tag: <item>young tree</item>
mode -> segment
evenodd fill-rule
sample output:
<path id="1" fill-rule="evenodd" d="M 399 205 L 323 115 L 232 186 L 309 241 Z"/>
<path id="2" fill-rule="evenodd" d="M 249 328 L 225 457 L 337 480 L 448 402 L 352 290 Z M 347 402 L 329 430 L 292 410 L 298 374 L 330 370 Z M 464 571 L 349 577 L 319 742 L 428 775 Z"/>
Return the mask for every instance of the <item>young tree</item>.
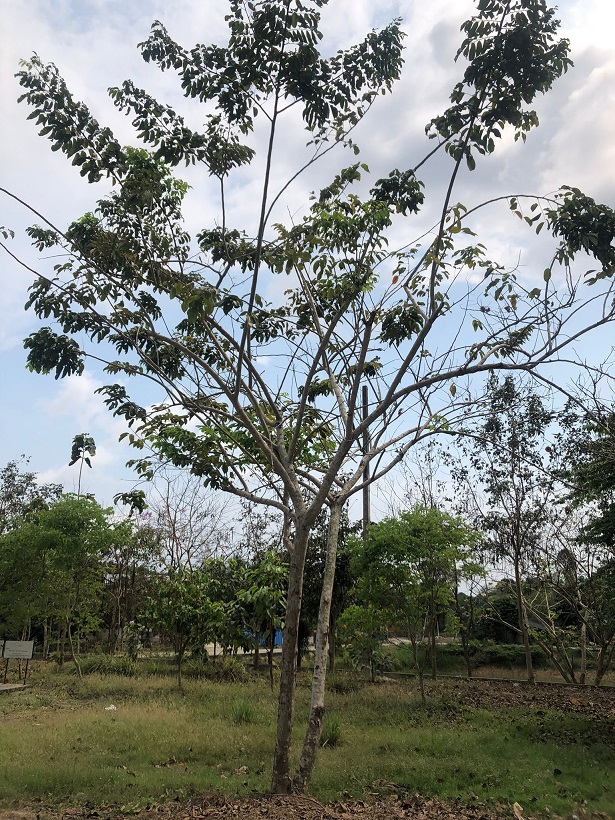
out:
<path id="1" fill-rule="evenodd" d="M 525 651 L 528 682 L 535 683 L 531 652 L 531 632 L 528 615 L 528 605 L 523 586 L 524 578 L 537 563 L 537 558 L 559 487 L 554 470 L 549 469 L 548 454 L 543 451 L 545 433 L 554 416 L 542 397 L 530 386 L 522 386 L 510 375 L 501 381 L 494 375 L 489 378 L 486 417 L 482 424 L 466 431 L 466 436 L 459 440 L 464 457 L 458 467 L 453 470 L 466 509 L 486 535 L 485 546 L 488 559 L 504 570 L 512 568 L 517 604 L 517 624 L 513 626 L 521 637 Z"/>
<path id="2" fill-rule="evenodd" d="M 81 497 L 81 485 L 83 468 L 84 462 L 90 469 L 92 468 L 91 459 L 96 453 L 96 447 L 94 439 L 86 433 L 76 434 L 73 440 L 69 465 L 70 467 L 79 462 L 79 470 L 77 496 Z"/>
<path id="3" fill-rule="evenodd" d="M 268 660 L 271 685 L 273 690 L 273 655 L 275 632 L 282 624 L 287 580 L 286 568 L 278 554 L 273 551 L 269 551 L 261 556 L 256 556 L 243 570 L 238 580 L 237 600 L 242 610 L 245 627 L 252 633 L 254 653 L 254 667 L 258 670 L 260 641 L 262 636 L 266 639 L 268 647 Z"/>
<path id="4" fill-rule="evenodd" d="M 92 183 L 108 178 L 115 186 L 95 209 L 62 230 L 49 222 L 29 230 L 36 247 L 68 254 L 52 271 L 38 271 L 28 304 L 43 319 L 58 322 L 60 332 L 46 326 L 26 339 L 29 367 L 59 377 L 84 371 L 84 337 L 94 343 L 110 374 L 153 381 L 168 397 L 152 411 L 132 398 L 122 380 L 102 388 L 109 408 L 132 428 L 126 435 L 136 447 L 148 446 L 217 488 L 282 511 L 290 560 L 273 781 L 275 791 L 307 788 L 324 711 L 327 633 L 340 514 L 346 499 L 389 471 L 419 439 L 456 424 L 468 406 L 461 382 L 492 369 L 537 371 L 589 329 L 614 319 L 609 297 L 599 320 L 591 311 L 598 292 L 608 294 L 614 263 L 615 214 L 573 188 L 546 199 L 530 197 L 525 218 L 517 196 L 509 206 L 538 231 L 546 224 L 560 244 L 545 262 L 540 286 L 519 283 L 514 272 L 489 258 L 470 228 L 476 211 L 455 203 L 453 191 L 464 163 L 472 170 L 479 156 L 492 153 L 506 125 L 521 139 L 538 122 L 531 103 L 570 67 L 567 41 L 558 39 L 555 12 L 542 0 L 479 0 L 477 15 L 466 23 L 459 53 L 468 63 L 446 111 L 427 126 L 436 145 L 411 167 L 393 170 L 361 197 L 352 188 L 369 169 L 359 162 L 344 168 L 318 192 L 308 212 L 297 224 L 271 225 L 292 182 L 338 145 L 357 150 L 351 135 L 357 125 L 400 75 L 403 37 L 398 20 L 329 58 L 318 53 L 320 8 L 327 0 L 229 0 L 229 45 L 180 47 L 158 21 L 141 49 L 145 60 L 178 72 L 185 95 L 204 104 L 205 127 L 193 132 L 178 113 L 129 81 L 109 92 L 118 108 L 130 114 L 140 140 L 150 149 L 124 147 L 71 95 L 56 68 L 35 57 L 25 62 L 18 77 L 41 131 Z M 330 526 L 317 639 L 311 715 L 299 772 L 293 786 L 291 752 L 298 633 L 304 565 L 310 532 L 323 505 L 330 508 Z M 402 248 L 388 248 L 386 231 L 419 212 L 425 198 L 418 169 L 440 151 L 451 156 L 450 181 L 433 232 L 413 243 L 409 228 Z M 181 209 L 188 187 L 171 174 L 181 162 L 198 165 L 219 185 L 219 216 L 196 233 L 196 247 L 182 226 Z M 254 228 L 229 225 L 226 207 L 229 180 L 256 158 L 249 136 L 263 122 L 266 146 Z M 309 153 L 285 182 L 272 172 L 282 122 L 301 116 L 309 139 Z M 600 267 L 591 277 L 568 270 L 577 253 L 593 255 Z M 561 330 L 572 315 L 577 329 L 564 335 Z M 135 464 L 147 476 L 151 468 L 146 457 Z M 284 277 L 285 285 L 270 288 L 272 277 Z M 361 407 L 361 386 L 368 386 L 368 401 Z"/>
<path id="5" fill-rule="evenodd" d="M 459 519 L 432 508 L 417 507 L 413 510 L 401 512 L 398 517 L 385 519 L 369 528 L 366 541 L 357 545 L 351 568 L 358 578 L 358 593 L 364 604 L 388 613 L 389 625 L 399 624 L 406 632 L 411 643 L 423 699 L 424 663 L 422 653 L 424 637 L 428 637 L 432 676 L 436 677 L 436 643 L 438 614 L 451 604 L 454 595 L 456 571 L 461 572 L 472 558 L 472 551 L 480 535 Z"/>
<path id="6" fill-rule="evenodd" d="M 190 647 L 200 647 L 217 637 L 218 628 L 225 616 L 224 607 L 217 597 L 215 579 L 204 570 L 191 571 L 184 567 L 169 570 L 167 574 L 156 578 L 153 585 L 153 594 L 149 602 L 146 618 L 151 625 L 170 637 L 174 641 L 178 671 L 178 688 L 182 690 L 182 666 L 186 651 Z"/>

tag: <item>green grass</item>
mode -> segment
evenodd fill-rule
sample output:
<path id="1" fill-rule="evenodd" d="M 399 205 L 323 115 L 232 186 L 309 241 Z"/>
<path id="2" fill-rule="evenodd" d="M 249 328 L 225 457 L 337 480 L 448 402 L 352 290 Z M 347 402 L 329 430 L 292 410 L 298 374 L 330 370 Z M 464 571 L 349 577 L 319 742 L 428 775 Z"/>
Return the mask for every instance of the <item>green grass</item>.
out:
<path id="1" fill-rule="evenodd" d="M 324 718 L 320 742 L 320 746 L 324 748 L 330 748 L 338 746 L 342 743 L 342 731 L 341 724 L 338 718 L 329 716 Z"/>
<path id="2" fill-rule="evenodd" d="M 133 810 L 159 800 L 210 792 L 247 794 L 268 789 L 275 734 L 276 701 L 265 679 L 232 684 L 189 678 L 180 694 L 172 677 L 89 674 L 82 682 L 71 675 L 48 672 L 32 678 L 33 688 L 0 696 L 0 794 L 5 805 L 20 801 L 113 803 Z M 412 682 L 343 686 L 341 675 L 328 695 L 329 713 L 325 725 L 325 743 L 314 774 L 313 794 L 322 800 L 339 799 L 342 791 L 358 798 L 380 790 L 379 781 L 397 784 L 400 791 L 495 804 L 520 802 L 527 815 L 546 813 L 566 815 L 577 805 L 615 817 L 615 759 L 606 728 L 580 715 L 511 710 L 470 709 L 452 700 L 443 684 L 432 690 L 427 682 L 427 703 L 422 705 Z M 300 742 L 307 714 L 309 688 L 302 684 L 298 690 L 296 747 Z"/>
<path id="3" fill-rule="evenodd" d="M 244 699 L 242 699 L 235 702 L 231 705 L 230 716 L 232 722 L 237 725 L 248 724 L 255 723 L 257 718 L 257 712 L 252 702 Z"/>

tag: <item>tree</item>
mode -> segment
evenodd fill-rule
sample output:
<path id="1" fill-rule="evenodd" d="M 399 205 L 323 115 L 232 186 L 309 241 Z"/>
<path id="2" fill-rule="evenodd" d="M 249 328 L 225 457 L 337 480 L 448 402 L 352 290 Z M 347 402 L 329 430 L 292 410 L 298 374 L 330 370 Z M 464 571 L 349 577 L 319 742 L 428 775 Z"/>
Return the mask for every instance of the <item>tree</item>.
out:
<path id="1" fill-rule="evenodd" d="M 126 529 L 121 525 L 115 528 L 109 520 L 112 510 L 102 508 L 94 499 L 68 495 L 49 508 L 39 511 L 34 520 L 26 521 L 19 527 L 0 537 L 0 558 L 4 582 L 1 589 L 0 605 L 6 622 L 24 633 L 29 633 L 34 623 L 43 627 L 44 647 L 48 645 L 52 623 L 57 625 L 58 639 L 58 659 L 62 663 L 67 639 L 72 659 L 79 670 L 74 644 L 74 636 L 94 632 L 101 623 L 105 568 L 104 559 L 113 546 L 126 537 Z"/>
<path id="2" fill-rule="evenodd" d="M 110 545 L 104 557 L 105 580 L 104 623 L 108 630 L 108 652 L 113 653 L 124 647 L 126 630 L 129 624 L 135 621 L 147 598 L 151 596 L 155 567 L 159 565 L 160 549 L 158 535 L 152 527 L 146 526 L 142 522 L 135 524 L 128 519 L 116 526 L 116 530 L 123 530 L 124 536 L 116 539 Z"/>
<path id="3" fill-rule="evenodd" d="M 365 666 L 369 671 L 370 682 L 375 682 L 378 669 L 382 667 L 384 660 L 382 647 L 388 636 L 388 631 L 390 624 L 391 610 L 369 603 L 365 604 L 352 604 L 345 609 L 341 616 L 341 625 L 343 632 L 343 642 L 347 649 L 353 664 L 360 668 Z"/>
<path id="4" fill-rule="evenodd" d="M 596 401 L 590 410 L 580 414 L 578 408 L 569 407 L 563 419 L 563 432 L 558 443 L 564 453 L 562 476 L 568 487 L 566 498 L 568 511 L 581 519 L 576 531 L 560 541 L 561 548 L 557 553 L 551 573 L 553 586 L 580 624 L 580 640 L 582 652 L 581 682 L 585 683 L 585 663 L 586 645 L 589 638 L 598 648 L 595 681 L 599 685 L 610 666 L 615 653 L 615 612 L 613 606 L 613 568 L 615 552 L 615 476 L 613 469 L 614 418 L 611 408 L 605 408 L 602 402 Z"/>
<path id="5" fill-rule="evenodd" d="M 569 457 L 564 476 L 571 485 L 568 495 L 568 500 L 574 508 L 590 505 L 590 514 L 583 527 L 583 537 L 591 543 L 602 545 L 611 555 L 615 555 L 615 413 L 599 405 L 589 412 L 580 414 L 569 409 L 565 419 L 565 435 L 561 438 Z"/>
<path id="6" fill-rule="evenodd" d="M 485 545 L 489 559 L 505 570 L 512 567 L 517 605 L 517 621 L 515 629 L 521 637 L 525 651 L 528 681 L 535 683 L 531 652 L 531 630 L 528 615 L 528 604 L 523 587 L 523 580 L 529 569 L 536 565 L 536 557 L 546 530 L 558 485 L 554 470 L 549 470 L 548 454 L 543 451 L 544 435 L 554 416 L 535 388 L 518 384 L 511 375 L 501 381 L 494 375 L 489 379 L 488 409 L 484 422 L 466 431 L 467 435 L 459 440 L 466 458 L 454 472 L 468 513 L 474 517 L 477 526 L 486 532 Z"/>
<path id="7" fill-rule="evenodd" d="M 20 460 L 13 460 L 0 470 L 0 535 L 21 525 L 23 521 L 32 517 L 38 511 L 59 500 L 62 492 L 62 486 L 58 484 L 51 484 L 39 485 L 36 480 L 36 473 L 20 470 L 20 464 L 26 466 L 29 460 L 23 455 Z"/>
<path id="8" fill-rule="evenodd" d="M 202 646 L 216 637 L 219 625 L 224 619 L 224 607 L 217 598 L 214 579 L 204 570 L 191 571 L 184 567 L 170 569 L 167 574 L 156 578 L 153 585 L 153 592 L 146 615 L 148 623 L 170 637 L 174 641 L 178 670 L 178 688 L 182 690 L 182 666 L 186 650 L 191 646 Z"/>
<path id="9" fill-rule="evenodd" d="M 266 638 L 269 649 L 268 656 L 271 685 L 273 690 L 273 652 L 276 629 L 281 628 L 285 601 L 285 590 L 287 579 L 286 567 L 282 562 L 279 555 L 271 550 L 261 556 L 257 556 L 244 568 L 238 580 L 237 600 L 241 608 L 245 627 L 252 635 L 254 651 L 254 667 L 258 670 L 259 660 L 259 650 L 261 637 Z"/>
<path id="10" fill-rule="evenodd" d="M 395 518 L 388 518 L 369 527 L 367 541 L 357 544 L 351 567 L 358 578 L 358 594 L 365 605 L 388 614 L 389 626 L 399 625 L 410 639 L 422 695 L 424 699 L 423 679 L 424 669 L 422 653 L 424 637 L 428 637 L 433 678 L 436 674 L 436 638 L 439 613 L 449 606 L 454 596 L 456 568 L 460 571 L 472 559 L 472 551 L 479 538 L 479 534 L 461 520 L 433 508 L 418 507 L 410 511 L 403 511 Z"/>
<path id="11" fill-rule="evenodd" d="M 94 439 L 86 433 L 77 434 L 73 439 L 69 467 L 79 462 L 79 470 L 77 496 L 80 497 L 81 493 L 81 485 L 83 466 L 85 462 L 90 469 L 92 468 L 91 459 L 96 453 L 96 447 Z"/>
<path id="12" fill-rule="evenodd" d="M 67 253 L 52 271 L 38 272 L 28 303 L 41 319 L 58 322 L 59 332 L 46 325 L 26 340 L 29 367 L 59 377 L 84 371 L 87 338 L 111 375 L 156 383 L 168 398 L 149 410 L 131 397 L 123 380 L 102 388 L 108 407 L 128 422 L 128 440 L 194 472 L 211 486 L 279 510 L 285 517 L 285 542 L 290 556 L 273 783 L 276 792 L 307 789 L 324 713 L 327 636 L 339 523 L 343 504 L 367 482 L 378 481 L 420 439 L 456 425 L 469 405 L 461 384 L 492 369 L 538 371 L 591 328 L 614 319 L 610 300 L 599 320 L 590 312 L 599 291 L 607 294 L 614 265 L 615 213 L 575 189 L 564 189 L 551 198 L 510 198 L 510 209 L 538 232 L 546 225 L 559 243 L 546 262 L 540 286 L 526 285 L 502 264 L 489 259 L 470 227 L 480 205 L 468 210 L 452 196 L 463 164 L 474 169 L 477 157 L 492 153 L 506 125 L 521 139 L 538 122 L 531 103 L 570 67 L 567 41 L 558 39 L 555 12 L 542 0 L 479 0 L 477 15 L 466 23 L 459 53 L 468 63 L 445 113 L 432 119 L 427 132 L 437 143 L 413 166 L 376 180 L 366 194 L 355 193 L 368 165 L 356 161 L 328 180 L 298 224 L 272 224 L 294 179 L 338 146 L 358 150 L 351 136 L 356 126 L 400 75 L 403 37 L 398 20 L 328 59 L 317 51 L 321 0 L 265 0 L 250 4 L 229 0 L 229 45 L 181 48 L 158 21 L 141 47 L 145 60 L 178 72 L 185 95 L 203 104 L 204 130 L 192 131 L 181 116 L 129 81 L 109 92 L 119 110 L 129 113 L 144 148 L 123 147 L 69 92 L 57 69 L 32 56 L 18 73 L 23 95 L 43 133 L 93 184 L 104 178 L 114 183 L 112 192 L 64 231 L 46 220 L 28 231 L 37 248 Z M 299 771 L 293 785 L 291 754 L 298 634 L 304 566 L 311 530 L 323 506 L 330 507 L 330 525 L 315 656 L 311 714 Z M 419 212 L 425 198 L 418 169 L 441 151 L 451 156 L 450 182 L 433 233 L 415 243 L 408 232 L 401 249 L 388 248 L 386 231 Z M 182 162 L 198 165 L 216 182 L 220 195 L 219 217 L 197 233 L 195 246 L 183 227 L 180 209 L 189 189 L 171 173 Z M 229 226 L 225 206 L 229 180 L 258 158 L 249 140 L 253 129 L 263 123 L 266 134 L 261 187 L 253 226 Z M 309 139 L 308 153 L 288 180 L 278 184 L 272 168 L 282 121 L 300 114 Z M 589 276 L 567 272 L 577 254 L 594 256 L 599 268 Z M 134 464 L 142 475 L 151 475 L 151 462 L 144 456 Z M 572 315 L 578 329 L 566 335 L 560 332 Z M 274 277 L 285 277 L 286 287 L 268 287 Z M 358 399 L 365 384 L 369 395 L 363 408 Z"/>

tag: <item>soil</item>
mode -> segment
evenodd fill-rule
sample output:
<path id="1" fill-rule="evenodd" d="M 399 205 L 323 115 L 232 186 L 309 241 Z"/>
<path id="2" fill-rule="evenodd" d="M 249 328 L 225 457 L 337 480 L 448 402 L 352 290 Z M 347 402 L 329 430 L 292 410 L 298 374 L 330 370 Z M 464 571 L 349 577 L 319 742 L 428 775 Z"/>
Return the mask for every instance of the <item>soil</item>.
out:
<path id="1" fill-rule="evenodd" d="M 527 813 L 517 804 L 496 809 L 479 804 L 467 805 L 414 795 L 395 794 L 397 787 L 394 783 L 376 782 L 370 801 L 348 799 L 325 805 L 312 798 L 304 796 L 256 796 L 229 799 L 217 794 L 188 801 L 164 803 L 139 812 L 138 820 L 257 820 L 262 817 L 271 820 L 389 820 L 491 820 L 504 817 L 529 820 L 531 813 Z M 587 739 L 575 734 L 576 742 L 602 742 L 615 748 L 615 687 L 606 688 L 556 685 L 542 683 L 534 687 L 522 682 L 451 679 L 444 681 L 426 681 L 428 697 L 470 708 L 485 708 L 505 711 L 517 709 L 533 710 L 538 718 L 539 732 L 547 736 L 549 732 L 548 719 L 541 726 L 541 718 L 554 710 L 568 714 L 584 716 L 588 724 Z M 86 806 L 58 809 L 41 805 L 18 810 L 0 810 L 0 820 L 117 820 L 126 816 L 119 808 Z M 610 820 L 605 814 L 587 814 L 579 810 L 569 816 L 570 820 Z"/>
<path id="2" fill-rule="evenodd" d="M 444 681 L 428 682 L 428 696 L 432 698 L 437 690 L 441 690 L 442 697 L 472 708 L 505 709 L 530 709 L 536 711 L 554 710 L 565 713 L 582 715 L 587 718 L 615 722 L 615 687 L 578 686 L 543 682 L 531 687 L 527 682 L 469 679 L 453 680 Z M 609 740 L 615 744 L 615 731 Z"/>
<path id="3" fill-rule="evenodd" d="M 266 818 L 270 820 L 397 820 L 403 818 L 418 820 L 491 820 L 496 817 L 511 816 L 509 807 L 507 815 L 490 813 L 480 807 L 472 807 L 414 796 L 400 798 L 396 796 L 375 802 L 351 801 L 325 805 L 310 797 L 298 796 L 262 796 L 239 799 L 229 799 L 215 796 L 186 803 L 166 803 L 138 813 L 139 820 L 254 820 Z M 108 808 L 83 808 L 58 812 L 42 809 L 31 811 L 0 812 L 0 820 L 79 820 L 87 818 L 98 820 L 117 820 L 126 816 L 119 811 Z"/>

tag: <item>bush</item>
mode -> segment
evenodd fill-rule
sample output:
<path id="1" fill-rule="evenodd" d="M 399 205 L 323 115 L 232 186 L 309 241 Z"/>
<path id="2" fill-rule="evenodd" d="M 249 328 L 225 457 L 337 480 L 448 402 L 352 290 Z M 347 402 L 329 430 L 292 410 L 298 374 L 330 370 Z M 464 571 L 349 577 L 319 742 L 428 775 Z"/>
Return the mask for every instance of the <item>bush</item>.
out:
<path id="1" fill-rule="evenodd" d="M 182 664 L 182 672 L 184 677 L 199 679 L 207 679 L 209 676 L 209 662 L 200 657 L 198 658 L 190 658 Z"/>
<path id="2" fill-rule="evenodd" d="M 351 672 L 346 672 L 342 673 L 337 673 L 329 677 L 327 681 L 327 688 L 331 691 L 341 695 L 352 694 L 359 690 L 364 684 L 364 679 Z"/>
<path id="3" fill-rule="evenodd" d="M 523 646 L 518 644 L 479 644 L 473 647 L 472 662 L 475 667 L 484 666 L 493 666 L 511 669 L 525 667 L 525 651 Z M 531 646 L 531 653 L 533 665 L 537 668 L 543 668 L 548 665 L 548 659 L 541 647 Z"/>
<path id="4" fill-rule="evenodd" d="M 244 663 L 237 658 L 227 656 L 206 665 L 206 672 L 205 677 L 210 680 L 225 682 L 244 682 L 250 679 L 250 675 Z"/>

